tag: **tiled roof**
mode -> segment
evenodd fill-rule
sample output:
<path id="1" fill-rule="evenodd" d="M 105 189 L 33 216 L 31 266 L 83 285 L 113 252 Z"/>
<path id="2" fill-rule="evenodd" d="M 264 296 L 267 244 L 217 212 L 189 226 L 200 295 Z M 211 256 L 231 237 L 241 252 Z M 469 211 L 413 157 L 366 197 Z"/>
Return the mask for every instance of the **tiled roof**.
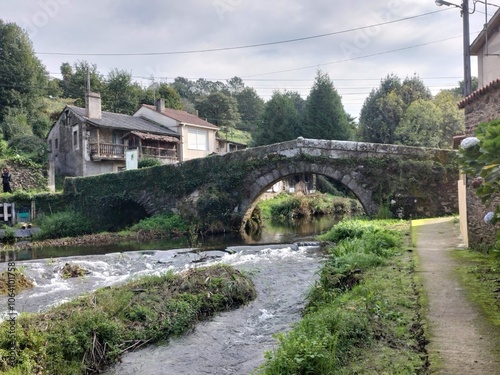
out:
<path id="1" fill-rule="evenodd" d="M 68 106 L 73 112 L 95 126 L 132 131 L 139 131 L 145 133 L 147 133 L 170 136 L 177 138 L 179 138 L 178 134 L 172 130 L 140 117 L 136 117 L 128 115 L 108 112 L 103 111 L 100 119 L 89 119 L 86 115 L 86 109 L 84 108 L 72 106 Z"/>
<path id="2" fill-rule="evenodd" d="M 166 107 L 162 112 L 162 114 L 177 121 L 181 123 L 196 125 L 218 129 L 217 126 L 203 119 L 189 113 L 185 111 L 172 109 Z M 152 110 L 156 112 L 156 107 L 152 105 L 143 104 L 143 106 Z"/>
<path id="3" fill-rule="evenodd" d="M 129 133 L 135 135 L 141 139 L 145 139 L 158 141 L 171 142 L 180 143 L 179 139 L 171 136 L 159 135 L 147 133 L 145 133 L 137 131 L 132 131 Z"/>
<path id="4" fill-rule="evenodd" d="M 478 97 L 483 95 L 489 91 L 495 89 L 500 88 L 500 79 L 496 79 L 485 86 L 473 92 L 466 97 L 464 98 L 458 103 L 458 108 L 462 109 L 468 104 L 469 104 L 477 99 Z"/>

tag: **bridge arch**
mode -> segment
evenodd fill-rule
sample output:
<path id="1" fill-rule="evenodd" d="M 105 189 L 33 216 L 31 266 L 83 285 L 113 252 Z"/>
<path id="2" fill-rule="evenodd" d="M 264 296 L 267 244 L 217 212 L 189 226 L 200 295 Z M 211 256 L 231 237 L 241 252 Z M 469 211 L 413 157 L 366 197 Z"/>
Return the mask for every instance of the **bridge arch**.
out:
<path id="1" fill-rule="evenodd" d="M 379 205 L 372 199 L 372 191 L 369 187 L 363 175 L 358 170 L 360 166 L 352 167 L 341 167 L 327 164 L 311 163 L 308 161 L 299 161 L 293 164 L 285 163 L 280 168 L 269 170 L 261 170 L 254 173 L 246 179 L 248 184 L 247 193 L 241 203 L 239 209 L 242 214 L 242 228 L 244 228 L 258 202 L 258 198 L 275 183 L 289 176 L 305 173 L 310 174 L 322 175 L 332 179 L 340 183 L 349 189 L 358 199 L 368 215 L 373 215 L 378 211 Z"/>

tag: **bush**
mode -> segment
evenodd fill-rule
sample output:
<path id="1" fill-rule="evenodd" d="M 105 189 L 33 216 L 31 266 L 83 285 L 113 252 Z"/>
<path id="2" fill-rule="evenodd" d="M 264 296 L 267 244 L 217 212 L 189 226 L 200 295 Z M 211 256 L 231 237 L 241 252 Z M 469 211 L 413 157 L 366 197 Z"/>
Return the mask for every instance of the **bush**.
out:
<path id="1" fill-rule="evenodd" d="M 92 233 L 94 228 L 92 222 L 86 217 L 80 213 L 73 211 L 65 211 L 42 217 L 40 221 L 40 232 L 34 235 L 34 238 L 38 240 L 45 239 L 50 239 L 68 237 L 72 237 Z"/>
<path id="2" fill-rule="evenodd" d="M 32 135 L 19 135 L 14 137 L 9 141 L 8 146 L 14 153 L 19 154 L 25 156 L 30 159 L 39 164 L 45 164 L 47 160 L 48 151 L 46 142 L 42 139 L 36 136 Z"/>
<path id="3" fill-rule="evenodd" d="M 160 160 L 155 158 L 142 158 L 138 163 L 138 168 L 144 168 L 157 166 L 161 166 L 162 164 Z"/>
<path id="4" fill-rule="evenodd" d="M 5 227 L 3 230 L 3 235 L 1 239 L 1 242 L 5 244 L 12 244 L 16 242 L 15 230 L 13 228 L 9 227 Z"/>
<path id="5" fill-rule="evenodd" d="M 141 231 L 154 232 L 158 234 L 165 234 L 169 236 L 175 236 L 180 235 L 187 232 L 189 225 L 184 220 L 181 216 L 173 214 L 159 214 L 148 218 L 144 219 L 138 222 L 138 223 L 131 227 L 131 230 L 136 231 Z"/>

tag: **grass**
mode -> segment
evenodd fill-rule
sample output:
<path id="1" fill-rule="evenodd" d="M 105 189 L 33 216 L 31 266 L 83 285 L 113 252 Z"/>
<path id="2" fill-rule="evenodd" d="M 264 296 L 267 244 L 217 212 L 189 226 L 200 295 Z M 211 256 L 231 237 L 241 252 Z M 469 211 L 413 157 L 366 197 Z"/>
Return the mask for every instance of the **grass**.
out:
<path id="1" fill-rule="evenodd" d="M 221 131 L 219 133 L 220 137 L 221 137 L 230 141 L 246 145 L 250 144 L 252 140 L 252 136 L 251 132 L 249 132 L 233 128 L 229 128 L 227 132 Z"/>
<path id="2" fill-rule="evenodd" d="M 500 334 L 500 260 L 491 254 L 485 254 L 480 252 L 468 250 L 457 250 L 452 253 L 453 257 L 459 261 L 460 265 L 456 270 L 460 278 L 461 282 L 465 287 L 467 291 L 468 298 L 482 310 L 483 314 L 487 317 L 488 321 L 498 329 Z"/>
<path id="3" fill-rule="evenodd" d="M 6 321 L 0 325 L 0 372 L 7 375 L 20 374 L 26 375 L 37 374 L 96 374 L 108 365 L 117 361 L 124 352 L 152 343 L 166 341 L 171 337 L 181 335 L 190 330 L 195 324 L 212 316 L 218 312 L 236 308 L 255 298 L 256 294 L 252 281 L 231 267 L 220 265 L 188 270 L 180 274 L 168 273 L 162 276 L 148 276 L 121 286 L 103 288 L 40 314 L 23 314 L 17 318 L 14 341 L 9 336 L 10 323 Z M 15 348 L 15 364 L 9 362 L 12 342 Z"/>
<path id="4" fill-rule="evenodd" d="M 310 291 L 303 319 L 288 333 L 277 335 L 278 344 L 274 350 L 266 353 L 266 361 L 255 373 L 268 375 L 303 374 L 410 374 L 425 373 L 427 367 L 426 340 L 422 323 L 418 292 L 414 279 L 415 266 L 413 252 L 409 251 L 410 233 L 409 223 L 391 220 L 343 220 L 320 238 L 329 243 L 326 247 L 329 257 L 320 272 L 319 279 Z"/>
<path id="5" fill-rule="evenodd" d="M 327 194 L 318 193 L 301 196 L 295 194 L 281 193 L 270 199 L 260 201 L 258 205 L 263 219 L 271 219 L 279 221 L 286 221 L 298 217 L 306 217 L 318 215 L 334 214 L 336 213 L 349 214 L 353 212 L 363 212 L 357 200 L 349 198 L 334 196 Z"/>

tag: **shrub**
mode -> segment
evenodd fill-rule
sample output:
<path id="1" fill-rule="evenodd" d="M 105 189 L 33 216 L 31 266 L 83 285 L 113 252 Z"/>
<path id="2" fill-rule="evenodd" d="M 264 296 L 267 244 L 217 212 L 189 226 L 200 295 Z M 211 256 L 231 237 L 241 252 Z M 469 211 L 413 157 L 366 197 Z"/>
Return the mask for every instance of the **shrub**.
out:
<path id="1" fill-rule="evenodd" d="M 92 233 L 94 228 L 92 222 L 86 217 L 80 213 L 73 211 L 65 211 L 42 217 L 40 221 L 40 232 L 34 235 L 34 238 L 39 240 L 44 239 L 55 238 L 72 237 Z"/>
<path id="2" fill-rule="evenodd" d="M 138 168 L 144 168 L 157 166 L 161 166 L 162 164 L 160 160 L 155 158 L 142 158 L 138 163 Z"/>
<path id="3" fill-rule="evenodd" d="M 170 213 L 168 214 L 160 214 L 144 219 L 140 221 L 136 224 L 131 227 L 131 230 L 136 231 L 141 231 L 154 232 L 158 234 L 165 234 L 171 236 L 175 236 L 180 235 L 187 232 L 189 226 L 184 219 L 180 216 L 175 214 Z"/>
<path id="4" fill-rule="evenodd" d="M 3 230 L 3 235 L 1 239 L 1 242 L 5 244 L 12 244 L 16 242 L 15 230 L 13 228 L 9 227 L 5 227 Z"/>

